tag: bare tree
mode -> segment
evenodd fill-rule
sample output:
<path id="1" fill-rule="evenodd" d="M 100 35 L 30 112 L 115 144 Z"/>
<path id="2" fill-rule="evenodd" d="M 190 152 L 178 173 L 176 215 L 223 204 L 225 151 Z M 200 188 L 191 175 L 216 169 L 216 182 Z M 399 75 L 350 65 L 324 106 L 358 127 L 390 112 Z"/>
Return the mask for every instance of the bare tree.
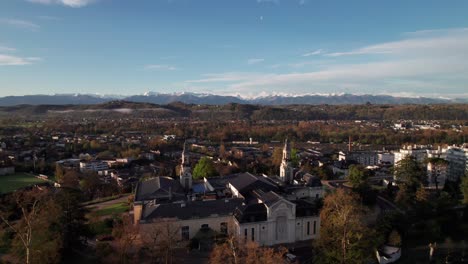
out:
<path id="1" fill-rule="evenodd" d="M 45 190 L 34 189 L 30 191 L 18 192 L 14 194 L 15 205 L 20 213 L 19 219 L 15 220 L 10 220 L 12 213 L 2 211 L 0 218 L 15 235 L 15 239 L 17 239 L 21 248 L 24 252 L 25 263 L 41 262 L 44 261 L 50 262 L 59 260 L 58 251 L 61 241 L 59 234 L 49 232 L 49 226 L 57 221 L 59 213 L 59 207 L 47 196 L 49 191 Z M 35 250 L 39 248 L 40 250 Z"/>
<path id="2" fill-rule="evenodd" d="M 134 247 L 138 238 L 139 231 L 138 229 L 138 225 L 133 225 L 131 217 L 127 214 L 122 215 L 122 221 L 115 224 L 112 232 L 113 236 L 117 238 L 117 242 L 119 254 L 119 258 L 121 263 L 127 263 L 130 253 L 137 251 Z"/>
<path id="3" fill-rule="evenodd" d="M 181 228 L 179 224 L 172 220 L 165 220 L 155 223 L 146 225 L 144 232 L 142 232 L 142 239 L 145 246 L 149 248 L 152 261 L 152 263 L 158 262 L 158 258 L 162 263 L 170 264 L 168 263 L 173 263 L 173 253 L 174 249 L 181 245 L 180 244 L 182 239 L 181 234 Z"/>

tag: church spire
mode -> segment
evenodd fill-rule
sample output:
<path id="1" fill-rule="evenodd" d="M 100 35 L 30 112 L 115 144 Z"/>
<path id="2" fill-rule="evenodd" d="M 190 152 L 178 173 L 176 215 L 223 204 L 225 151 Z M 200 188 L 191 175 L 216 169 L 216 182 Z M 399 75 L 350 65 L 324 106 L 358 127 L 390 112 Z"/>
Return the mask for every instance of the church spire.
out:
<path id="1" fill-rule="evenodd" d="M 187 150 L 187 143 L 185 140 L 181 157 L 180 174 L 180 183 L 184 189 L 188 191 L 192 188 L 192 177 L 190 164 L 189 160 L 189 156 Z"/>
<path id="2" fill-rule="evenodd" d="M 292 183 L 293 177 L 293 169 L 290 161 L 291 159 L 291 148 L 287 138 L 284 143 L 282 162 L 280 168 L 280 177 L 282 181 L 288 184 Z"/>

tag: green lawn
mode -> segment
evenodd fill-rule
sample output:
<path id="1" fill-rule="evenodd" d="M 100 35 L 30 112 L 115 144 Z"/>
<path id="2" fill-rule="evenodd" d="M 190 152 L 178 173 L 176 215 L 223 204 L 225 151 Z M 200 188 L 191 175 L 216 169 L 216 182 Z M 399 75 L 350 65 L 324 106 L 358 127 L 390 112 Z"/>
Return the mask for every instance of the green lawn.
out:
<path id="1" fill-rule="evenodd" d="M 95 211 L 92 213 L 98 216 L 104 216 L 116 214 L 121 214 L 129 210 L 129 207 L 126 202 L 122 202 L 120 203 L 114 204 Z"/>
<path id="2" fill-rule="evenodd" d="M 6 175 L 0 176 L 0 193 L 7 193 L 12 192 L 20 188 L 28 186 L 39 183 L 44 183 L 45 181 L 34 177 L 33 175 L 25 173 L 17 173 L 10 175 Z"/>

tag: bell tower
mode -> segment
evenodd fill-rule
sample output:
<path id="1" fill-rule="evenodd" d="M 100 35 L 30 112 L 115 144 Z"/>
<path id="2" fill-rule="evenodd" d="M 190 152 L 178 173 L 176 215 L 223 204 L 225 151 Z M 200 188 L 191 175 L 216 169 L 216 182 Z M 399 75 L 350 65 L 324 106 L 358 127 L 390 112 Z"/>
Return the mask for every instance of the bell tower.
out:
<path id="1" fill-rule="evenodd" d="M 190 190 L 192 187 L 192 179 L 191 168 L 189 160 L 189 156 L 187 152 L 187 145 L 185 141 L 182 153 L 180 169 L 180 183 L 185 190 Z"/>

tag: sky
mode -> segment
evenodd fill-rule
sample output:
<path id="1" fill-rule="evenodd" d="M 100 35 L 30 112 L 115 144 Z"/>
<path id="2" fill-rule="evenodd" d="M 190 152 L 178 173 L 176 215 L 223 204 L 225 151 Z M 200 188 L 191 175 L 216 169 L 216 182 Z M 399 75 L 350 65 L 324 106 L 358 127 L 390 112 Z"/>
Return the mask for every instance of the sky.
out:
<path id="1" fill-rule="evenodd" d="M 353 1 L 321 0 L 0 0 L 0 96 L 39 94 L 71 94 L 128 95 L 153 93 L 206 93 L 252 97 L 272 95 L 338 94 L 378 94 L 451 98 L 468 98 L 468 1 L 396 0 L 389 1 L 359 0 Z"/>

